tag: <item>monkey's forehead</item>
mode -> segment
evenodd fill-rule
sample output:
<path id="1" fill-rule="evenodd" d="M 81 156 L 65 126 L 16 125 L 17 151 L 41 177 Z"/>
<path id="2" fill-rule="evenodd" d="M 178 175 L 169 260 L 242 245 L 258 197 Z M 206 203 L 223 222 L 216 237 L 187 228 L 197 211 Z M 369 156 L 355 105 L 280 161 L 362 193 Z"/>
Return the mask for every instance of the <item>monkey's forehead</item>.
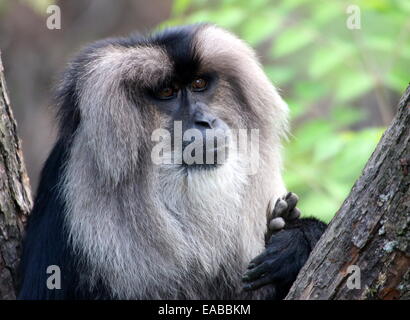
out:
<path id="1" fill-rule="evenodd" d="M 239 65 L 244 65 L 255 62 L 254 52 L 243 42 L 227 31 L 212 25 L 195 25 L 168 29 L 159 33 L 146 38 L 126 38 L 110 41 L 105 45 L 95 50 L 90 54 L 86 69 L 87 76 L 111 77 L 115 75 L 117 80 L 127 80 L 134 81 L 140 87 L 154 87 L 171 79 L 177 79 L 182 82 L 189 82 L 197 75 L 208 72 L 221 72 L 228 76 L 235 76 L 239 69 Z"/>

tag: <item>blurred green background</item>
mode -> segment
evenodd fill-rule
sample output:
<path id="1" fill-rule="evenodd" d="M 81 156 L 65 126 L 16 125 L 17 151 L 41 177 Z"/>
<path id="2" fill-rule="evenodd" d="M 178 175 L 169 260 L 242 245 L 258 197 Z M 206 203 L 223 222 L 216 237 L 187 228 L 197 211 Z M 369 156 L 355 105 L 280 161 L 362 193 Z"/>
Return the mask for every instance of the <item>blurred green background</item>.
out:
<path id="1" fill-rule="evenodd" d="M 301 199 L 299 206 L 305 215 L 313 215 L 329 222 L 349 192 L 384 131 L 394 116 L 398 99 L 409 83 L 410 37 L 410 0 L 315 1 L 301 0 L 216 0 L 212 1 L 198 0 L 154 1 L 113 1 L 124 8 L 118 14 L 109 2 L 99 1 L 100 15 L 95 17 L 91 4 L 97 6 L 96 1 L 67 1 L 20 1 L 19 6 L 30 6 L 36 15 L 45 16 L 45 9 L 51 2 L 62 6 L 63 24 L 62 39 L 56 40 L 71 44 L 69 53 L 75 52 L 77 47 L 88 41 L 137 29 L 144 30 L 188 23 L 207 22 L 215 23 L 232 31 L 256 49 L 266 73 L 288 103 L 291 111 L 292 134 L 285 148 L 285 179 L 289 190 L 297 193 Z M 346 12 L 349 5 L 357 5 L 360 10 L 360 29 L 349 29 L 346 24 L 350 14 Z M 9 1 L 0 0 L 0 12 L 5 16 L 16 9 Z M 84 22 L 80 31 L 78 27 L 79 18 L 69 16 L 70 11 L 85 15 L 84 10 L 90 15 L 88 22 Z M 102 31 L 96 27 L 92 29 L 91 24 L 110 23 L 115 14 L 118 21 Z M 151 20 L 143 23 L 136 18 L 147 19 L 147 13 L 141 15 L 141 8 L 152 14 Z M 107 18 L 101 17 L 103 10 L 100 3 L 104 3 L 108 12 Z M 80 37 L 70 30 L 77 24 L 77 32 L 85 33 Z M 31 169 L 35 180 L 36 169 Z M 51 32 L 43 27 L 42 33 Z M 62 49 L 56 53 L 62 55 Z"/>

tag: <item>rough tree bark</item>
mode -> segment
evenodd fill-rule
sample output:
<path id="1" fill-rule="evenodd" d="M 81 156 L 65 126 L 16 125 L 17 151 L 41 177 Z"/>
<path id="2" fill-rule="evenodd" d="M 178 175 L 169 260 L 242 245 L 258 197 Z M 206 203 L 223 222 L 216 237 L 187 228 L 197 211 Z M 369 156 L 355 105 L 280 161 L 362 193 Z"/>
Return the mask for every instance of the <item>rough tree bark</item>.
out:
<path id="1" fill-rule="evenodd" d="M 16 270 L 19 262 L 20 246 L 25 221 L 31 207 L 31 196 L 28 176 L 27 176 L 22 156 L 21 145 L 17 135 L 16 124 L 11 110 L 5 82 L 3 66 L 1 60 L 1 52 L 0 54 L 0 300 L 7 299 L 14 299 L 17 281 Z"/>
<path id="2" fill-rule="evenodd" d="M 410 299 L 410 132 L 410 85 L 399 102 L 398 114 L 391 125 L 384 134 L 376 149 L 365 167 L 362 174 L 353 187 L 350 194 L 343 204 L 312 252 L 286 299 Z M 361 289 L 349 289 L 347 285 L 348 278 L 359 273 L 347 269 L 351 264 L 360 267 Z M 349 170 L 349 168 L 340 168 L 340 170 Z"/>

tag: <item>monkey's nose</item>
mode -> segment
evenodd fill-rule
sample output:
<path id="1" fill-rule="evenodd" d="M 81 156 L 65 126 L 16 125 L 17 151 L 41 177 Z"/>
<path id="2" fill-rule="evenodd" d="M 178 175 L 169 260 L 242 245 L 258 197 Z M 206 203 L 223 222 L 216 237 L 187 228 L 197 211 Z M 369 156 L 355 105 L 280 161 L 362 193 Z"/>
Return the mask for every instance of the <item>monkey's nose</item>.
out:
<path id="1" fill-rule="evenodd" d="M 194 121 L 195 127 L 197 127 L 199 129 L 212 129 L 214 128 L 213 124 L 215 123 L 216 118 L 208 115 L 205 115 L 201 112 L 197 112 L 194 117 Z"/>

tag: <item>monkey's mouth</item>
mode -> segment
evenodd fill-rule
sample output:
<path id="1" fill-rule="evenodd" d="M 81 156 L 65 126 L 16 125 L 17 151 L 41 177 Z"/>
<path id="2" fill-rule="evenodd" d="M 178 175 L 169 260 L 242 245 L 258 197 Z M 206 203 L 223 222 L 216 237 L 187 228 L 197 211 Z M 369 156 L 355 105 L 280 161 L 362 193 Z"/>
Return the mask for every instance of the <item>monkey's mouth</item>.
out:
<path id="1" fill-rule="evenodd" d="M 183 141 L 182 146 L 182 165 L 188 168 L 195 168 L 193 169 L 206 168 L 211 169 L 216 168 L 226 163 L 229 155 L 228 153 L 229 149 L 229 136 L 224 132 L 215 133 L 211 129 L 206 133 L 199 137 L 199 139 L 193 138 L 187 141 Z"/>
<path id="2" fill-rule="evenodd" d="M 214 169 L 219 167 L 226 163 L 229 155 L 229 149 L 228 144 L 224 143 L 217 146 L 206 147 L 190 149 L 186 148 L 183 149 L 182 164 L 185 167 L 189 169 Z"/>
<path id="3" fill-rule="evenodd" d="M 174 165 L 185 167 L 190 169 L 205 168 L 218 168 L 226 163 L 230 154 L 231 139 L 230 132 L 224 131 L 209 130 L 208 132 L 199 131 L 187 138 L 185 133 L 175 136 L 168 140 L 163 140 L 153 147 L 151 154 L 151 159 L 155 164 L 163 166 Z"/>

